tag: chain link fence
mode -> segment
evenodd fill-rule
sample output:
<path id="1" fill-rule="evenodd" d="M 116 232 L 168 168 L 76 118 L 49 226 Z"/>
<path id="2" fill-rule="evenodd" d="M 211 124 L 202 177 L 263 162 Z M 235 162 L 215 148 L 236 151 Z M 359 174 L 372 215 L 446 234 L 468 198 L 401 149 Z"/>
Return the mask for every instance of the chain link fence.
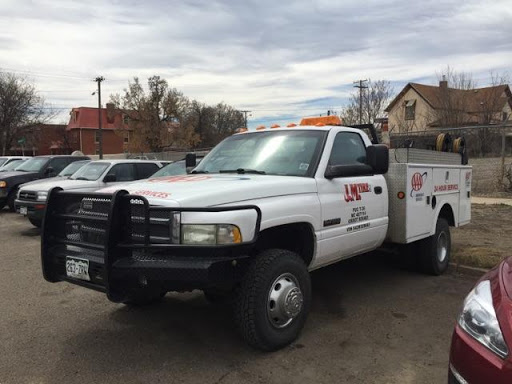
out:
<path id="1" fill-rule="evenodd" d="M 459 137 L 464 138 L 465 144 L 465 150 L 469 159 L 469 163 L 473 168 L 473 182 L 472 189 L 474 194 L 494 196 L 510 196 L 512 192 L 512 125 L 508 124 L 501 125 L 475 126 L 455 128 L 430 129 L 426 131 L 395 134 L 390 133 L 390 147 L 395 148 L 412 147 L 424 149 L 435 149 L 438 136 L 443 133 L 448 134 L 452 142 Z"/>

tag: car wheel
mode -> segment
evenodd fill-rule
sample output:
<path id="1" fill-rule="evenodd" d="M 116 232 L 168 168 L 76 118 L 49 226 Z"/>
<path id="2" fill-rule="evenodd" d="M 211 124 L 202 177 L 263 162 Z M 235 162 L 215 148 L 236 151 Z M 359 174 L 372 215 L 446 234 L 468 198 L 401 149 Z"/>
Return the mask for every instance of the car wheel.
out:
<path id="1" fill-rule="evenodd" d="M 288 345 L 296 339 L 304 326 L 311 305 L 311 285 L 309 273 L 303 260 L 296 254 L 287 250 L 271 249 L 262 252 L 258 255 L 249 267 L 240 286 L 237 288 L 234 303 L 234 316 L 237 327 L 242 336 L 249 345 L 265 351 L 273 351 Z"/>
<path id="2" fill-rule="evenodd" d="M 449 225 L 446 219 L 443 218 L 439 218 L 436 225 L 436 231 L 434 235 L 420 241 L 419 246 L 419 253 L 421 269 L 425 273 L 433 275 L 440 275 L 444 273 L 448 267 L 451 254 L 451 239 Z"/>
<path id="3" fill-rule="evenodd" d="M 7 204 L 11 212 L 15 212 L 15 201 L 18 189 L 19 188 L 14 188 L 9 194 L 7 200 Z"/>
<path id="4" fill-rule="evenodd" d="M 42 224 L 42 221 L 37 219 L 31 218 L 29 218 L 30 223 L 34 226 L 38 228 L 41 228 Z"/>

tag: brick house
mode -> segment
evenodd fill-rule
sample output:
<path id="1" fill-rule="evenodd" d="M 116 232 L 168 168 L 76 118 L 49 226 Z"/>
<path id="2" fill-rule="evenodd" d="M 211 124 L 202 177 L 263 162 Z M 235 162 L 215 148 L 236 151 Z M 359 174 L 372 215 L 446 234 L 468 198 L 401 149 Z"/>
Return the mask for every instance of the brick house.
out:
<path id="1" fill-rule="evenodd" d="M 67 126 L 64 124 L 37 124 L 25 127 L 18 133 L 15 145 L 11 147 L 7 154 L 12 155 L 23 155 L 32 156 L 45 155 L 70 154 L 74 149 L 73 143 L 69 142 L 69 136 L 66 130 Z"/>
<path id="2" fill-rule="evenodd" d="M 73 148 L 81 151 L 86 155 L 94 155 L 99 153 L 99 133 L 98 108 L 81 107 L 71 109 L 70 115 L 70 119 L 66 129 L 68 133 L 70 140 L 73 144 Z M 120 110 L 115 108 L 113 104 L 108 103 L 105 108 L 101 108 L 102 118 L 103 144 L 103 154 L 114 154 L 123 153 L 128 150 L 130 139 L 130 129 L 127 122 L 127 116 Z"/>
<path id="3" fill-rule="evenodd" d="M 408 83 L 389 105 L 385 110 L 388 114 L 389 130 L 396 133 L 401 132 L 423 131 L 433 127 L 451 127 L 467 125 L 490 124 L 498 124 L 504 121 L 512 121 L 512 95 L 509 85 L 504 85 L 466 90 L 448 88 L 448 81 L 442 80 L 437 87 L 414 83 Z"/>

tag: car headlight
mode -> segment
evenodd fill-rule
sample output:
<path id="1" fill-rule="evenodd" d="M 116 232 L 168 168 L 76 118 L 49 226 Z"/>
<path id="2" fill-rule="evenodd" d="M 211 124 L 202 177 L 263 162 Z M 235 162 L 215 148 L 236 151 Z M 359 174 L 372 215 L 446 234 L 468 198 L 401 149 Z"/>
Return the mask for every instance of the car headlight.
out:
<path id="1" fill-rule="evenodd" d="M 37 201 L 46 201 L 48 196 L 48 192 L 37 192 Z"/>
<path id="2" fill-rule="evenodd" d="M 486 347 L 504 359 L 508 354 L 508 348 L 503 337 L 495 311 L 492 299 L 492 294 L 489 280 L 484 280 L 477 285 L 468 295 L 465 299 L 463 309 L 458 321 L 459 325 L 470 335 Z"/>
<path id="3" fill-rule="evenodd" d="M 6 188 L 7 186 L 7 185 L 6 181 L 0 181 L 0 188 Z"/>
<path id="4" fill-rule="evenodd" d="M 191 245 L 205 245 L 228 244 L 234 244 L 243 242 L 239 227 L 234 225 L 220 224 L 183 224 L 181 227 L 181 243 Z"/>

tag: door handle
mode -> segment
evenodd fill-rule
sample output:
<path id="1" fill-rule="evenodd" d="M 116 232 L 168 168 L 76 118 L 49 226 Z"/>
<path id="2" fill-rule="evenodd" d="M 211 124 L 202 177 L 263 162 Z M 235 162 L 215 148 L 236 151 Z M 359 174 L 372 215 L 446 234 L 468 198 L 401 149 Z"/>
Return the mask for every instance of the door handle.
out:
<path id="1" fill-rule="evenodd" d="M 382 192 L 382 187 L 378 186 L 377 185 L 374 189 L 375 194 L 381 194 Z"/>

